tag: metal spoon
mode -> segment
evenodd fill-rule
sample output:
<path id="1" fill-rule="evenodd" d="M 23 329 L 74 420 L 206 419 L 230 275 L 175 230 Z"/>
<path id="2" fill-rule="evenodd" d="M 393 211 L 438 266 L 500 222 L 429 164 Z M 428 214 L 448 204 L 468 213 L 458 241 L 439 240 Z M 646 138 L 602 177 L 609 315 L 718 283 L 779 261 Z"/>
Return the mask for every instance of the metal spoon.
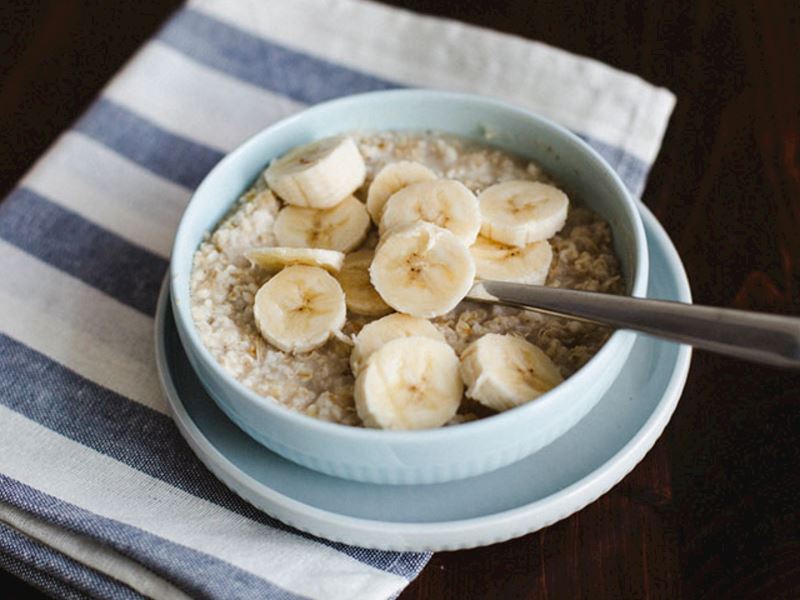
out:
<path id="1" fill-rule="evenodd" d="M 532 285 L 492 281 L 475 282 L 467 298 L 473 301 L 510 306 L 622 328 L 632 329 L 718 353 L 776 366 L 800 368 L 800 318 L 666 301 Z"/>

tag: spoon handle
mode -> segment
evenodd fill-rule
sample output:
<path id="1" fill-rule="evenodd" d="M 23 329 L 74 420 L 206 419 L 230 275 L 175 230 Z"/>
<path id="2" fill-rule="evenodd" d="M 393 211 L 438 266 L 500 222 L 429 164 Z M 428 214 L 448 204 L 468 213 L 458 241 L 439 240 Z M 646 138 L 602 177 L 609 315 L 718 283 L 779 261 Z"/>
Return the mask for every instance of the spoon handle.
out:
<path id="1" fill-rule="evenodd" d="M 481 281 L 474 285 L 468 296 L 469 300 L 510 306 L 640 331 L 667 339 L 684 343 L 703 349 L 747 360 L 783 367 L 800 367 L 800 318 L 650 299 L 505 282 Z"/>

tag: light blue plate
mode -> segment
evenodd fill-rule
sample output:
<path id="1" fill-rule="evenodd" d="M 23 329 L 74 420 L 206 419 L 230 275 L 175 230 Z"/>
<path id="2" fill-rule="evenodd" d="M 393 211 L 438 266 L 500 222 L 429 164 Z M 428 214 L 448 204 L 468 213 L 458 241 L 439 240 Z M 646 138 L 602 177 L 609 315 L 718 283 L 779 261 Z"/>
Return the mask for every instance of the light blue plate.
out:
<path id="1" fill-rule="evenodd" d="M 397 486 L 361 483 L 329 476 L 299 466 L 264 448 L 232 424 L 204 391 L 187 360 L 176 331 L 165 284 L 162 291 L 156 321 L 156 352 L 162 383 L 178 427 L 198 457 L 230 488 L 263 511 L 297 528 L 333 540 L 362 546 L 396 550 L 446 550 L 486 545 L 529 533 L 566 517 L 599 497 L 626 475 L 655 443 L 677 405 L 689 368 L 691 348 L 640 335 L 620 376 L 592 411 L 573 428 L 546 448 L 516 463 L 485 475 L 441 484 Z M 642 207 L 651 261 L 648 297 L 690 302 L 690 292 L 683 266 L 664 230 L 648 210 Z"/>

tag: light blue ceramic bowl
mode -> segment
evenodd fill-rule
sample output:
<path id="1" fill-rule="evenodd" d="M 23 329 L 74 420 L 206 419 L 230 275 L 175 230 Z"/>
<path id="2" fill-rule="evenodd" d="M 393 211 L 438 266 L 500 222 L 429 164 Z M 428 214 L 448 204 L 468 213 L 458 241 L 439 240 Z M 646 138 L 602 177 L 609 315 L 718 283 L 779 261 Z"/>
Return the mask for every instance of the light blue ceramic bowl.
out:
<path id="1" fill-rule="evenodd" d="M 484 141 L 489 133 L 491 144 L 536 161 L 562 184 L 566 191 L 606 218 L 613 229 L 615 245 L 631 295 L 644 296 L 648 275 L 648 260 L 644 230 L 636 206 L 620 179 L 596 152 L 573 134 L 539 116 L 501 102 L 476 96 L 421 90 L 402 90 L 357 95 L 318 105 L 267 128 L 224 158 L 209 174 L 196 191 L 179 225 L 171 259 L 171 296 L 179 335 L 192 365 L 217 405 L 245 432 L 280 455 L 305 466 L 335 476 L 368 482 L 400 484 L 436 483 L 481 474 L 519 460 L 553 441 L 573 426 L 595 405 L 624 366 L 635 337 L 628 331 L 615 332 L 599 352 L 578 372 L 548 393 L 521 407 L 478 421 L 439 429 L 405 432 L 364 429 L 324 422 L 289 410 L 254 393 L 227 374 L 201 342 L 190 315 L 190 276 L 193 255 L 205 233 L 213 229 L 237 198 L 250 185 L 270 161 L 291 148 L 320 138 L 353 130 L 436 130 Z"/>

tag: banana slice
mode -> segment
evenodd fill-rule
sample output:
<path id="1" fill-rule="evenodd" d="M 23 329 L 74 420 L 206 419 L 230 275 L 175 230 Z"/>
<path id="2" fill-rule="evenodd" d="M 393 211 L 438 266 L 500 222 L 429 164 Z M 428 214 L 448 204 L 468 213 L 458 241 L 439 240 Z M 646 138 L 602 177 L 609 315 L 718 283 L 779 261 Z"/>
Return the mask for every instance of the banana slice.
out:
<path id="1" fill-rule="evenodd" d="M 467 388 L 466 395 L 488 407 L 500 411 L 506 410 L 530 401 L 551 389 L 563 381 L 559 370 L 551 360 L 542 350 L 523 339 L 512 335 L 486 334 L 468 346 L 461 355 L 460 373 Z"/>
<path id="2" fill-rule="evenodd" d="M 263 175 L 270 188 L 288 204 L 304 207 L 319 208 L 330 208 L 349 196 L 364 183 L 366 171 L 365 163 L 355 142 L 350 137 L 330 137 L 296 148 L 271 163 Z"/>
<path id="3" fill-rule="evenodd" d="M 443 334 L 428 320 L 400 313 L 393 313 L 366 325 L 361 329 L 355 338 L 355 344 L 350 357 L 350 366 L 354 375 L 358 375 L 371 355 L 389 341 L 403 337 L 420 336 L 443 342 L 445 341 Z"/>
<path id="4" fill-rule="evenodd" d="M 420 222 L 396 229 L 378 245 L 370 270 L 370 278 L 373 285 L 385 302 L 395 310 L 419 317 L 428 318 L 445 314 L 456 306 L 469 291 L 475 277 L 475 266 L 468 247 L 450 231 L 427 222 Z"/>
<path id="5" fill-rule="evenodd" d="M 502 281 L 541 285 L 545 283 L 551 264 L 553 253 L 549 241 L 534 242 L 523 247 L 510 246 L 492 241 L 480 235 L 474 245 L 470 249 L 476 268 L 476 275 L 478 279 Z"/>
<path id="6" fill-rule="evenodd" d="M 329 272 L 335 273 L 341 270 L 346 259 L 344 253 L 332 250 L 305 248 L 275 247 L 258 247 L 245 251 L 245 256 L 253 265 L 257 265 L 269 272 L 276 272 L 287 266 L 296 265 L 304 265 L 321 267 Z"/>
<path id="7" fill-rule="evenodd" d="M 336 277 L 345 293 L 347 307 L 352 313 L 369 316 L 383 316 L 393 311 L 382 299 L 370 282 L 369 270 L 374 254 L 372 250 L 366 249 L 347 255 L 344 259 L 344 264 Z"/>
<path id="8" fill-rule="evenodd" d="M 323 210 L 293 206 L 286 206 L 278 213 L 274 225 L 274 233 L 280 246 L 329 249 L 347 253 L 359 246 L 364 240 L 371 225 L 371 221 L 364 204 L 351 195 L 333 208 Z"/>
<path id="9" fill-rule="evenodd" d="M 422 181 L 436 180 L 436 174 L 422 164 L 411 161 L 401 161 L 387 164 L 377 173 L 369 187 L 366 205 L 369 213 L 376 224 L 380 223 L 384 207 L 390 196 L 410 184 Z"/>
<path id="10" fill-rule="evenodd" d="M 459 181 L 451 180 L 435 180 L 410 184 L 391 196 L 386 203 L 380 222 L 379 230 L 381 235 L 394 228 L 421 221 L 425 221 L 449 230 L 458 237 L 468 246 L 475 242 L 481 226 L 481 217 L 477 197 Z"/>
<path id="11" fill-rule="evenodd" d="M 266 340 L 283 351 L 294 353 L 306 352 L 321 346 L 333 335 L 337 334 L 344 325 L 346 313 L 345 297 L 340 285 L 331 275 L 321 268 L 302 265 L 294 265 L 285 268 L 265 283 L 257 292 L 254 303 L 254 315 L 257 328 Z"/>
<path id="12" fill-rule="evenodd" d="M 425 337 L 412 336 L 392 340 L 373 353 L 364 369 L 356 380 L 354 393 L 357 413 L 367 427 L 406 430 L 438 427 L 445 424 L 456 414 L 462 398 L 463 386 L 459 372 L 458 359 L 454 351 L 447 343 Z"/>
<path id="13" fill-rule="evenodd" d="M 481 234 L 495 241 L 519 247 L 550 238 L 562 228 L 566 220 L 569 204 L 568 197 L 556 187 L 538 182 L 518 180 L 500 183 L 485 189 L 478 197 L 483 223 L 481 227 Z"/>

